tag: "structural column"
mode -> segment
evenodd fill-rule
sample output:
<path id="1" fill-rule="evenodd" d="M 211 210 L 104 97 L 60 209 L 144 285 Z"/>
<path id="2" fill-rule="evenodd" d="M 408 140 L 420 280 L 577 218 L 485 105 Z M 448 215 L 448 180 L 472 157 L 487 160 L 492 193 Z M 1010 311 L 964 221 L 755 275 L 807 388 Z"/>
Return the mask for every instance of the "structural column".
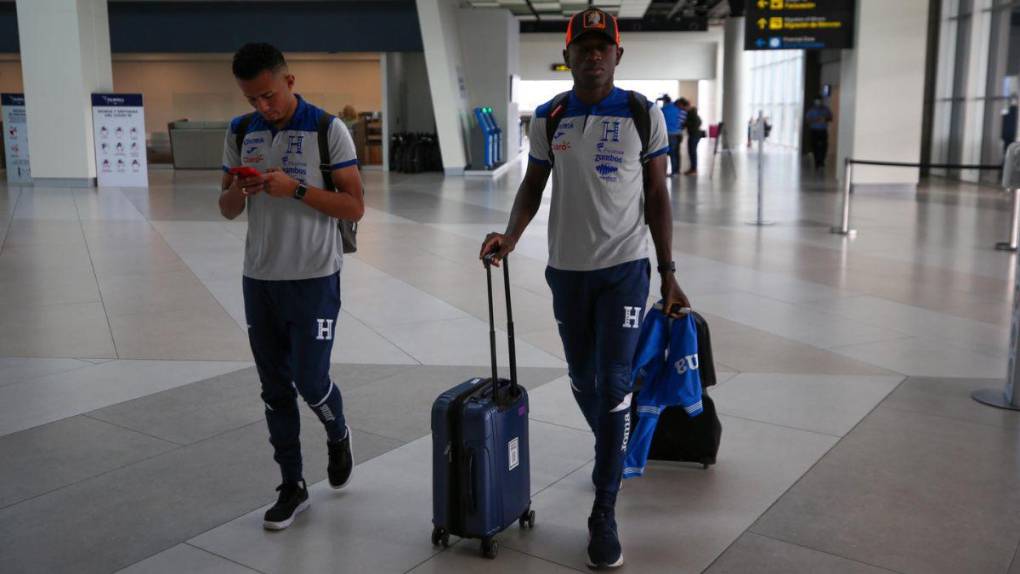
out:
<path id="1" fill-rule="evenodd" d="M 838 177 L 842 179 L 844 158 L 901 162 L 919 162 L 921 157 L 921 138 L 927 43 L 928 0 L 858 0 L 853 49 L 843 51 L 841 66 L 839 134 L 837 152 Z M 919 169 L 909 168 L 863 167 L 854 172 L 854 183 L 915 185 L 919 179 Z"/>
<path id="2" fill-rule="evenodd" d="M 722 119 L 726 125 L 726 145 L 731 148 L 742 147 L 747 141 L 748 112 L 744 96 L 744 16 L 731 16 L 726 19 L 725 29 L 723 33 L 722 98 Z"/>
<path id="3" fill-rule="evenodd" d="M 95 184 L 96 173 L 92 123 L 91 93 L 111 92 L 113 87 L 107 0 L 17 0 L 16 4 L 29 136 L 31 172 L 36 186 L 89 186 Z"/>
<path id="4" fill-rule="evenodd" d="M 724 30 L 723 51 L 723 70 L 722 117 L 727 134 L 725 144 L 731 148 L 741 147 L 746 141 L 746 128 L 748 117 L 744 96 L 744 77 L 745 73 L 744 58 L 744 34 L 745 18 L 741 16 L 731 16 L 726 21 Z"/>
<path id="5" fill-rule="evenodd" d="M 520 152 L 519 112 L 517 103 L 509 100 L 514 78 L 519 78 L 520 70 L 519 39 L 519 23 L 507 9 L 461 9 L 458 14 L 459 29 L 472 31 L 461 38 L 463 67 L 468 95 L 468 108 L 472 113 L 468 124 L 473 130 L 477 120 L 473 116 L 473 109 L 477 107 L 489 107 L 493 109 L 493 114 L 503 132 L 504 161 L 511 161 Z M 468 157 L 473 169 L 480 169 L 482 158 Z"/>
<path id="6" fill-rule="evenodd" d="M 464 77 L 457 17 L 458 3 L 454 0 L 416 0 L 437 130 L 444 169 L 447 174 L 462 174 L 467 164 L 466 137 L 468 127 L 467 90 Z"/>

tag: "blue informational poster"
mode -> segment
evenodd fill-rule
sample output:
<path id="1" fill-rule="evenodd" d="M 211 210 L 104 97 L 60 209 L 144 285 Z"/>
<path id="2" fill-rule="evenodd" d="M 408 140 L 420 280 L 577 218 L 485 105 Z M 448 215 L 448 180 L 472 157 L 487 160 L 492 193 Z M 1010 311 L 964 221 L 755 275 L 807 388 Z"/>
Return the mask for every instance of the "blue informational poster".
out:
<path id="1" fill-rule="evenodd" d="M 98 183 L 99 187 L 148 187 L 148 178 L 146 148 L 146 135 L 142 94 L 92 94 L 92 101 L 94 136 Z"/>

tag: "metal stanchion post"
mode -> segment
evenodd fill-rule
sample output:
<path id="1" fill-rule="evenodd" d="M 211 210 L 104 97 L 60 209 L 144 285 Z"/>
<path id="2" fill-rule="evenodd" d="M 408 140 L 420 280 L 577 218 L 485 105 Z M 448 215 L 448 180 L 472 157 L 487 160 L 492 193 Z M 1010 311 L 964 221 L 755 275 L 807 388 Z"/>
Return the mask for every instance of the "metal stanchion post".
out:
<path id="1" fill-rule="evenodd" d="M 758 142 L 758 158 L 757 191 L 757 213 L 756 220 L 748 223 L 758 226 L 769 226 L 775 222 L 765 221 L 763 215 L 763 191 L 764 155 L 763 151 L 764 133 L 764 124 L 755 127 L 752 131 Z"/>
<path id="2" fill-rule="evenodd" d="M 844 181 L 844 188 L 842 212 L 840 225 L 831 228 L 831 232 L 849 237 L 855 237 L 858 231 L 850 229 L 850 214 L 852 187 L 853 163 L 850 158 L 845 158 Z"/>
<path id="3" fill-rule="evenodd" d="M 1009 242 L 1000 242 L 995 245 L 997 250 L 1015 252 L 1018 250 L 1018 242 L 1020 242 L 1020 188 L 1009 189 L 1012 194 L 1012 213 Z"/>
<path id="4" fill-rule="evenodd" d="M 972 393 L 972 398 L 981 403 L 998 408 L 1020 411 L 1020 359 L 1020 349 L 1017 348 L 1020 344 L 1020 272 L 1015 272 L 1015 283 L 1008 366 L 1005 389 L 981 389 Z"/>
<path id="5" fill-rule="evenodd" d="M 763 141 L 758 141 L 758 162 L 757 185 L 757 217 L 756 222 L 760 225 L 763 219 Z"/>
<path id="6" fill-rule="evenodd" d="M 1013 310 L 1011 323 L 1009 357 L 1005 389 L 983 389 L 973 392 L 972 397 L 978 402 L 1003 409 L 1020 410 L 1020 355 L 1020 295 L 1020 272 L 1014 270 L 1014 287 Z M 1013 205 L 1010 242 L 996 246 L 1005 246 L 1003 250 L 1016 251 L 1017 247 L 1018 220 L 1020 220 L 1020 161 L 1020 142 L 1015 142 L 1008 147 L 1003 168 L 1003 187 L 1013 191 Z"/>
<path id="7" fill-rule="evenodd" d="M 995 247 L 998 250 L 1016 252 L 1020 241 L 1020 141 L 1010 144 L 1006 151 L 1002 169 L 1002 185 L 1004 189 L 1009 190 L 1012 194 L 1012 214 L 1009 241 L 997 243 Z"/>

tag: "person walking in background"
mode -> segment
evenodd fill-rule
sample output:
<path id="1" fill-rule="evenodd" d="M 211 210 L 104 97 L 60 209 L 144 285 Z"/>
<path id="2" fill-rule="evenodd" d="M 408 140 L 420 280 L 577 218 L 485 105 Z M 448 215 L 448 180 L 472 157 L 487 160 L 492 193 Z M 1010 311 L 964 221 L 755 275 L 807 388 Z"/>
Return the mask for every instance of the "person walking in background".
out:
<path id="1" fill-rule="evenodd" d="M 665 94 L 659 99 L 663 103 L 662 107 L 662 111 L 665 121 L 670 149 L 669 153 L 671 169 L 671 175 L 676 176 L 680 174 L 681 161 L 680 158 L 680 147 L 682 140 L 683 121 L 686 117 L 686 112 L 675 105 L 669 95 Z"/>
<path id="2" fill-rule="evenodd" d="M 821 98 L 815 98 L 812 107 L 805 113 L 805 121 L 808 131 L 809 141 L 814 158 L 814 165 L 817 170 L 824 169 L 828 148 L 828 127 L 833 119 L 832 112 L 823 102 Z"/>
<path id="3" fill-rule="evenodd" d="M 696 176 L 698 163 L 697 154 L 697 147 L 701 140 L 705 135 L 701 128 L 702 121 L 698 113 L 697 107 L 691 105 L 689 101 L 685 98 L 679 98 L 680 107 L 686 112 L 686 119 L 684 125 L 688 135 L 688 152 L 690 163 L 690 167 L 683 175 Z"/>
<path id="4" fill-rule="evenodd" d="M 1018 108 L 1016 95 L 1010 99 L 1009 105 L 1002 113 L 1001 139 L 1003 143 L 1003 149 L 1004 159 L 1007 150 L 1010 144 L 1016 141 L 1018 125 Z"/>

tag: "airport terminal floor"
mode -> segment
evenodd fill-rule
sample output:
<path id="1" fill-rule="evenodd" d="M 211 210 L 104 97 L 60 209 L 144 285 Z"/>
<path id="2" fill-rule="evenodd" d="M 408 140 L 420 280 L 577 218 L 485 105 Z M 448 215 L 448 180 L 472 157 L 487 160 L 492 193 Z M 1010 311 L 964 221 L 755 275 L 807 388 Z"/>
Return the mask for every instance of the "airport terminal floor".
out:
<path id="1" fill-rule="evenodd" d="M 516 168 L 498 181 L 365 171 L 368 210 L 359 234 L 360 250 L 344 262 L 342 308 L 331 373 L 342 389 L 357 463 L 351 486 L 337 493 L 325 484 L 326 437 L 304 406 L 304 450 L 312 507 L 283 532 L 263 531 L 261 517 L 278 482 L 246 334 L 241 292 L 241 266 L 246 223 L 221 219 L 216 202 L 219 172 L 153 170 L 151 189 L 48 189 L 0 185 L 0 567 L 4 573 L 265 573 L 584 572 L 593 439 L 572 397 L 544 275 L 549 194 L 511 262 L 520 377 L 531 393 L 531 457 L 534 530 L 507 529 L 496 560 L 481 558 L 477 541 L 463 541 L 445 550 L 432 546 L 430 407 L 438 393 L 488 369 L 487 305 L 478 249 L 485 232 L 504 228 L 522 170 Z M 1020 573 L 1020 491 L 1017 487 L 1020 415 L 983 406 L 970 399 L 971 390 L 1004 384 L 1015 257 L 991 248 L 1008 236 L 1009 200 L 999 189 L 931 179 L 917 189 L 863 187 L 854 195 L 852 240 L 828 233 L 842 200 L 836 184 L 804 169 L 794 152 L 772 151 L 767 156 L 765 216 L 777 224 L 761 228 L 745 224 L 755 216 L 754 155 L 737 154 L 734 167 L 670 182 L 674 221 L 673 247 L 681 284 L 710 325 L 720 384 L 711 390 L 724 427 L 718 463 L 710 468 L 653 463 L 644 477 L 626 481 L 617 510 L 627 571 L 693 573 Z"/>

